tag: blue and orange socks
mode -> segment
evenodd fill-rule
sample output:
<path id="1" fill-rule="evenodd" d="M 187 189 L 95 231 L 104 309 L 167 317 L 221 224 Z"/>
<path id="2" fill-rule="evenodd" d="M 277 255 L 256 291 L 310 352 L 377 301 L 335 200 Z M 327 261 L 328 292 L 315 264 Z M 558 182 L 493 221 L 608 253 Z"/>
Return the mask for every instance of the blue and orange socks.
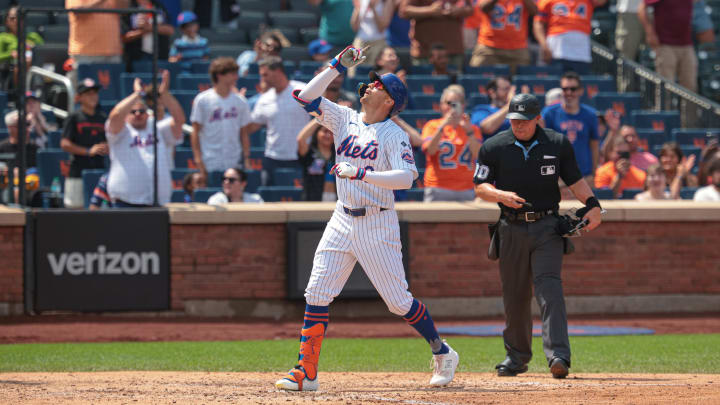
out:
<path id="1" fill-rule="evenodd" d="M 315 306 L 306 304 L 303 327 L 301 331 L 300 346 L 298 361 L 308 379 L 313 380 L 317 377 L 317 373 L 320 353 L 323 338 L 329 322 L 329 306 Z"/>
<path id="2" fill-rule="evenodd" d="M 412 327 L 420 333 L 426 340 L 430 344 L 433 354 L 445 354 L 449 352 L 448 346 L 443 343 L 439 336 L 429 312 L 424 304 L 418 300 L 414 299 L 410 309 L 407 314 L 403 316 L 403 319 Z"/>

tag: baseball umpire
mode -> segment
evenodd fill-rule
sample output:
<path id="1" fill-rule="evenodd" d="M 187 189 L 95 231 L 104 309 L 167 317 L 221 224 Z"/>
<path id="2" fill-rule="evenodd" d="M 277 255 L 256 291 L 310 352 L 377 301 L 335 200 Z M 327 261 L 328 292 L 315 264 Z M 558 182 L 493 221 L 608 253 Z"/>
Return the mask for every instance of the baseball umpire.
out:
<path id="1" fill-rule="evenodd" d="M 513 376 L 526 371 L 532 356 L 531 347 L 532 330 L 531 301 L 533 285 L 541 314 L 543 347 L 553 378 L 566 378 L 571 359 L 568 335 L 566 311 L 561 282 L 561 266 L 566 244 L 558 229 L 559 219 L 558 210 L 561 197 L 558 185 L 558 177 L 568 184 L 575 197 L 586 205 L 583 217 L 587 222 L 587 231 L 596 228 L 601 222 L 601 207 L 579 170 L 570 141 L 561 134 L 539 126 L 540 103 L 534 96 L 529 94 L 518 94 L 512 98 L 507 116 L 511 124 L 511 128 L 496 135 L 485 142 L 479 152 L 474 178 L 478 195 L 485 201 L 497 202 L 501 209 L 500 219 L 494 228 L 493 245 L 497 247 L 495 253 L 499 258 L 506 322 L 503 335 L 507 358 L 495 367 L 499 376 Z"/>

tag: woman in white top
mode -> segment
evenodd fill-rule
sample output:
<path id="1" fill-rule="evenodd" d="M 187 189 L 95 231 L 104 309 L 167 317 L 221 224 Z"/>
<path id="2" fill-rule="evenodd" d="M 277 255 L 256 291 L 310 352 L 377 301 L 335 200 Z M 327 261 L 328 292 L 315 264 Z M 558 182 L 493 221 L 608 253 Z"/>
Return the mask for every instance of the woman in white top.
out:
<path id="1" fill-rule="evenodd" d="M 354 10 L 350 21 L 352 29 L 357 33 L 352 45 L 357 49 L 362 49 L 367 46 L 370 47 L 363 52 L 367 57 L 366 64 L 372 64 L 376 59 L 379 54 L 386 46 L 385 35 L 385 31 L 392 19 L 395 7 L 395 2 L 391 0 L 353 0 Z M 356 69 L 352 68 L 348 70 L 348 76 L 353 77 Z"/>
<path id="2" fill-rule="evenodd" d="M 663 200 L 677 199 L 677 197 L 673 197 L 666 186 L 667 180 L 665 172 L 663 168 L 660 164 L 654 164 L 648 167 L 645 185 L 645 191 L 636 195 L 634 200 L 638 201 Z"/>
<path id="3" fill-rule="evenodd" d="M 263 203 L 264 202 L 259 194 L 244 192 L 248 182 L 248 176 L 241 168 L 229 168 L 224 173 L 222 180 L 222 191 L 212 195 L 208 200 L 208 205 L 220 205 L 232 202 Z"/>

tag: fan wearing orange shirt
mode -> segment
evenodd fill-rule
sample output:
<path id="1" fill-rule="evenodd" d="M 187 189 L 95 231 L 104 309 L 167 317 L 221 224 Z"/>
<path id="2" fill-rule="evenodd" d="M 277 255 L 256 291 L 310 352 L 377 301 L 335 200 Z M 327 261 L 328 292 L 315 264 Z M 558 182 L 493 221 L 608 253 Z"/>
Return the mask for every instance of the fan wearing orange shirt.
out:
<path id="1" fill-rule="evenodd" d="M 531 60 L 527 42 L 528 34 L 528 19 L 537 13 L 538 8 L 535 0 L 478 0 L 475 13 L 480 19 L 479 31 L 475 48 L 469 66 L 476 66 L 498 64 L 509 64 L 513 75 L 517 65 L 529 65 Z"/>
<path id="2" fill-rule="evenodd" d="M 597 168 L 594 179 L 596 188 L 608 188 L 612 190 L 614 196 L 618 198 L 622 196 L 623 190 L 628 189 L 641 189 L 645 187 L 646 173 L 630 163 L 630 146 L 624 138 L 619 137 L 614 140 L 612 151 L 610 153 L 610 160 L 603 165 Z"/>
<path id="3" fill-rule="evenodd" d="M 443 201 L 472 201 L 475 197 L 473 180 L 474 162 L 481 145 L 481 134 L 478 127 L 471 124 L 469 116 L 465 112 L 465 94 L 463 88 L 458 85 L 450 85 L 442 92 L 440 108 L 444 118 L 428 121 L 423 128 L 422 135 L 423 140 L 422 149 L 426 156 L 426 169 L 424 177 L 425 191 L 424 189 L 424 202 Z"/>
<path id="4" fill-rule="evenodd" d="M 544 61 L 562 65 L 563 71 L 573 70 L 582 76 L 590 73 L 591 54 L 590 47 L 591 20 L 595 8 L 604 5 L 608 0 L 538 0 L 538 12 L 534 19 L 533 32 L 541 48 L 541 56 Z"/>

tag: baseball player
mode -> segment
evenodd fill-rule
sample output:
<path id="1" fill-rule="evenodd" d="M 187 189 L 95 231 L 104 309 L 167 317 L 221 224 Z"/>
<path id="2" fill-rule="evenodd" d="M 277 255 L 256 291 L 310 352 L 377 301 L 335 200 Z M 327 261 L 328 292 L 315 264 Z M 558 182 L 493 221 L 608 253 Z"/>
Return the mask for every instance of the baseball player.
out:
<path id="1" fill-rule="evenodd" d="M 459 355 L 440 338 L 426 306 L 412 296 L 404 276 L 397 214 L 393 209 L 394 204 L 393 189 L 409 189 L 417 175 L 408 135 L 390 119 L 405 108 L 407 101 L 407 88 L 394 74 L 377 75 L 374 71 L 370 73 L 371 83 L 359 86 L 361 114 L 321 97 L 327 85 L 348 68 L 362 63 L 365 58 L 361 50 L 348 46 L 330 62 L 331 69 L 324 70 L 302 89 L 294 92 L 295 99 L 324 126 L 333 131 L 336 150 L 336 163 L 330 171 L 337 177 L 338 202 L 316 250 L 311 276 L 305 291 L 306 307 L 300 342 L 299 361 L 286 377 L 276 381 L 276 388 L 295 391 L 313 391 L 318 389 L 318 364 L 321 345 L 329 320 L 329 304 L 341 291 L 355 264 L 359 261 L 367 275 L 392 313 L 399 315 L 429 342 L 434 356 L 434 369 L 430 386 L 443 386 L 451 382 L 459 361 Z"/>

